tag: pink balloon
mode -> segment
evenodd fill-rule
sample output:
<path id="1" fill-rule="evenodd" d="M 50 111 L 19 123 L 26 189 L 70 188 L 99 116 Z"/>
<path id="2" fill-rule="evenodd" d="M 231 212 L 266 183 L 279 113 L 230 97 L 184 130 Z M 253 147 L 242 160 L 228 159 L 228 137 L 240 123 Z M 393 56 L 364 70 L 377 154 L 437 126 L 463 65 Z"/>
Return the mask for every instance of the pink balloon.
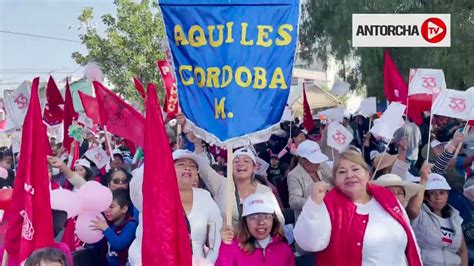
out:
<path id="1" fill-rule="evenodd" d="M 79 193 L 82 205 L 82 209 L 80 213 L 86 213 L 84 212 L 95 213 L 99 213 L 105 211 L 109 207 L 112 202 L 113 197 L 112 193 L 108 187 L 106 187 L 95 181 L 89 181 L 82 185 L 78 192 Z"/>
<path id="2" fill-rule="evenodd" d="M 5 168 L 1 167 L 0 168 L 0 178 L 7 179 L 8 177 L 8 172 Z"/>
<path id="3" fill-rule="evenodd" d="M 103 232 L 99 230 L 94 230 L 90 227 L 91 225 L 91 221 L 95 221 L 98 217 L 101 221 L 106 219 L 99 213 L 81 213 L 78 217 L 76 223 L 76 234 L 80 240 L 86 243 L 91 244 L 96 243 L 102 239 L 103 237 Z"/>
<path id="4" fill-rule="evenodd" d="M 59 210 L 66 211 L 68 215 L 68 218 L 74 217 L 78 215 L 81 211 L 81 199 L 78 193 L 73 192 L 65 189 L 57 189 L 51 191 L 51 208 L 55 210 Z"/>

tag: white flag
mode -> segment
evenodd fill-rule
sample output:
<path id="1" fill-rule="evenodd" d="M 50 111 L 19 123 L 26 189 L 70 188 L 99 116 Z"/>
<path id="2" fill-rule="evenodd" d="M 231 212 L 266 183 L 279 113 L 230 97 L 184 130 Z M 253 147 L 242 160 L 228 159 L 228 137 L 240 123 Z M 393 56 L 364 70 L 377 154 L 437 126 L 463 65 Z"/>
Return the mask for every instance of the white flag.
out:
<path id="1" fill-rule="evenodd" d="M 468 120 L 472 109 L 474 105 L 474 87 L 472 87 L 465 91 L 460 91 L 449 89 L 442 90 L 436 99 L 433 104 L 432 111 L 433 114 L 466 120 Z"/>
<path id="2" fill-rule="evenodd" d="M 55 137 L 56 139 L 56 143 L 62 143 L 64 139 L 64 132 L 63 127 L 64 129 L 64 124 L 62 123 L 59 124 L 51 126 L 47 126 L 47 132 L 49 137 Z"/>
<path id="3" fill-rule="evenodd" d="M 333 108 L 322 111 L 317 114 L 321 114 L 327 117 L 328 118 L 332 119 L 337 122 L 341 123 L 343 122 L 345 110 L 341 107 L 335 107 L 337 108 Z"/>
<path id="4" fill-rule="evenodd" d="M 257 156 L 256 173 L 257 174 L 261 176 L 266 176 L 267 174 L 267 169 L 268 169 L 270 165 L 265 161 L 262 159 L 258 157 Z"/>
<path id="5" fill-rule="evenodd" d="M 21 149 L 21 144 L 22 132 L 20 131 L 16 131 L 11 134 L 12 150 L 14 154 L 19 153 Z"/>
<path id="6" fill-rule="evenodd" d="M 441 91 L 446 89 L 446 85 L 444 73 L 441 69 L 410 69 L 409 83 L 408 96 L 416 94 L 428 94 L 437 95 Z"/>
<path id="7" fill-rule="evenodd" d="M 4 100 L 5 108 L 7 112 L 7 119 L 9 119 L 6 126 L 5 131 L 9 131 L 9 130 L 21 128 L 26 115 L 29 103 L 30 97 L 31 85 L 28 81 L 24 81 L 11 95 L 7 96 Z"/>
<path id="8" fill-rule="evenodd" d="M 84 128 L 92 129 L 94 127 L 94 123 L 92 119 L 88 117 L 85 113 L 81 113 L 80 111 L 77 122 L 80 123 L 86 127 Z"/>
<path id="9" fill-rule="evenodd" d="M 402 126 L 404 122 L 402 117 L 406 108 L 406 106 L 400 103 L 396 102 L 392 102 L 388 107 L 384 113 L 383 113 L 381 118 L 374 121 L 374 126 L 369 130 L 373 135 L 377 137 L 381 137 L 387 140 L 391 140 L 396 130 Z"/>
<path id="10" fill-rule="evenodd" d="M 103 168 L 104 167 L 110 162 L 110 158 L 109 158 L 104 150 L 100 147 L 97 147 L 90 149 L 83 155 L 86 157 L 90 160 L 94 162 L 99 169 Z"/>
<path id="11" fill-rule="evenodd" d="M 350 88 L 350 84 L 342 81 L 336 80 L 333 85 L 331 90 L 330 93 L 337 96 L 342 96 L 346 95 Z"/>
<path id="12" fill-rule="evenodd" d="M 341 152 L 346 149 L 353 139 L 353 135 L 343 126 L 340 123 L 336 122 L 331 122 L 328 127 L 327 144 L 338 151 Z"/>
<path id="13" fill-rule="evenodd" d="M 376 98 L 374 97 L 370 97 L 368 98 L 363 100 L 360 105 L 356 113 L 360 114 L 364 116 L 369 117 L 376 113 Z"/>

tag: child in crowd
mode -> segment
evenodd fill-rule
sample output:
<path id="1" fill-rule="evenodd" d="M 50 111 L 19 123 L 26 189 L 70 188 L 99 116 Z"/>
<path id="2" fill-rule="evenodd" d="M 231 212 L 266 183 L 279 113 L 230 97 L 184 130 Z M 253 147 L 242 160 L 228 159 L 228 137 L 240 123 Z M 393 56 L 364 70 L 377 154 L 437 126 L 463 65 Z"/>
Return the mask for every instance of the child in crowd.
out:
<path id="1" fill-rule="evenodd" d="M 107 252 L 106 257 L 109 266 L 125 266 L 128 260 L 128 250 L 135 237 L 135 232 L 137 225 L 137 223 L 129 213 L 129 209 L 131 205 L 131 200 L 127 191 L 122 189 L 117 189 L 113 191 L 113 202 L 105 212 L 106 221 L 99 219 L 95 221 L 92 221 L 91 227 L 97 230 L 103 231 L 107 244 Z"/>
<path id="2" fill-rule="evenodd" d="M 245 265 L 269 265 L 276 266 L 280 265 L 291 266 L 295 266 L 295 259 L 293 253 L 284 236 L 282 226 L 276 217 L 275 213 L 274 204 L 268 193 L 255 193 L 244 200 L 243 204 L 242 219 L 238 226 L 237 234 L 234 237 L 234 229 L 230 226 L 223 227 L 221 231 L 222 244 L 219 252 L 219 256 L 216 262 L 216 266 Z"/>
<path id="3" fill-rule="evenodd" d="M 24 265 L 27 266 L 67 266 L 69 265 L 66 259 L 66 256 L 60 250 L 53 248 L 45 248 L 34 251 L 26 261 Z"/>

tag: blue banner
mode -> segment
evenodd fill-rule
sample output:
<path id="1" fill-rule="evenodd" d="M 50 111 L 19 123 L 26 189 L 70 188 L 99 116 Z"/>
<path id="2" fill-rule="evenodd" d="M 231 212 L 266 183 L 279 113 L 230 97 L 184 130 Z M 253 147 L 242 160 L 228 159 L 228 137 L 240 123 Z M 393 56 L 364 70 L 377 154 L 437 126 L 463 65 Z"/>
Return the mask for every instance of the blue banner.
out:
<path id="1" fill-rule="evenodd" d="M 173 58 L 181 110 L 195 125 L 216 137 L 221 143 L 267 129 L 280 121 L 290 90 L 299 19 L 299 0 L 268 0 L 259 1 L 241 0 L 237 1 L 229 0 L 192 0 L 182 1 L 160 0 L 160 4 L 165 24 L 168 39 Z"/>

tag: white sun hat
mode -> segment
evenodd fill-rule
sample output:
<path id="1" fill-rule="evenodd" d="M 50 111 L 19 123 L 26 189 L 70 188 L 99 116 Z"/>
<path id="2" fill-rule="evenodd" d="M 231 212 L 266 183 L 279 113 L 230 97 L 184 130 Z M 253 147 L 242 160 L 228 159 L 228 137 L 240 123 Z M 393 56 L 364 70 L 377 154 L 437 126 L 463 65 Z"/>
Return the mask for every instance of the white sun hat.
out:
<path id="1" fill-rule="evenodd" d="M 374 184 L 385 187 L 398 186 L 402 187 L 405 191 L 405 196 L 407 202 L 411 197 L 412 197 L 419 192 L 423 190 L 424 186 L 419 184 L 414 183 L 402 180 L 398 175 L 392 174 L 386 174 L 381 176 L 376 180 L 370 182 Z"/>

